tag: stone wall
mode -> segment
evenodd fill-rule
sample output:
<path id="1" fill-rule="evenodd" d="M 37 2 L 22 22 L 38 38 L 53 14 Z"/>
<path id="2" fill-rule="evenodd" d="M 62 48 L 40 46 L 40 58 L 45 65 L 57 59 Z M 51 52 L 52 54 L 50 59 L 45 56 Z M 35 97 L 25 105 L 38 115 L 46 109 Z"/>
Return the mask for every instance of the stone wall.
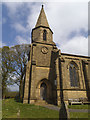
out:
<path id="1" fill-rule="evenodd" d="M 88 85 L 87 83 L 89 82 L 88 73 L 88 67 L 90 60 L 90 58 L 83 56 L 79 56 L 75 55 L 63 54 L 62 52 L 61 56 L 61 60 L 62 60 L 61 64 L 62 74 L 63 87 L 64 99 L 66 101 L 69 99 L 75 98 L 79 98 L 83 97 L 81 98 L 85 98 L 89 97 L 87 95 L 88 88 L 87 85 Z M 78 68 L 79 82 L 79 87 L 71 87 L 70 82 L 70 78 L 69 67 L 69 63 L 72 62 L 72 61 L 76 63 Z"/>

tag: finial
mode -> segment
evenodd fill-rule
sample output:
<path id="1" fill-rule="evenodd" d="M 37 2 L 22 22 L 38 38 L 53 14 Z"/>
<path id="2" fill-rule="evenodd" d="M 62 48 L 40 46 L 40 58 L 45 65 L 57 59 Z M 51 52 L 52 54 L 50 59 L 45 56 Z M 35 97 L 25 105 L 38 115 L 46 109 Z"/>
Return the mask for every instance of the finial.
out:
<path id="1" fill-rule="evenodd" d="M 43 7 L 45 5 L 42 5 L 42 9 Z"/>

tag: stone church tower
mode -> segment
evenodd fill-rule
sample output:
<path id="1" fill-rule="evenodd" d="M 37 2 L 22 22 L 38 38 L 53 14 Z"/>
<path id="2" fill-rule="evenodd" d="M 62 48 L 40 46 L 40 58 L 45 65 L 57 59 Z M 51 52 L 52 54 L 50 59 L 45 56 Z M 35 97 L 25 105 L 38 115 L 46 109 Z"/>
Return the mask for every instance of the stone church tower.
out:
<path id="1" fill-rule="evenodd" d="M 78 99 L 82 100 L 83 98 L 84 100 L 86 99 L 90 100 L 90 77 L 88 73 L 88 71 L 90 63 L 90 57 L 85 56 L 81 56 L 63 53 L 62 54 L 58 48 L 57 48 L 55 43 L 53 41 L 53 33 L 50 27 L 49 26 L 44 10 L 43 5 L 39 16 L 35 28 L 32 29 L 32 40 L 30 54 L 30 58 L 27 65 L 26 72 L 25 82 L 24 89 L 23 103 L 38 104 L 42 104 L 46 103 L 58 105 L 63 101 L 68 102 L 69 99 Z"/>
<path id="2" fill-rule="evenodd" d="M 53 33 L 49 26 L 44 10 L 43 5 L 38 19 L 35 27 L 32 31 L 32 41 L 30 55 L 30 59 L 27 66 L 26 75 L 25 83 L 24 94 L 23 103 L 30 103 L 32 104 L 36 102 L 46 102 L 50 103 L 57 104 L 57 90 L 59 87 L 59 85 L 57 89 L 57 79 L 59 77 L 58 68 L 56 67 L 58 63 L 57 56 L 58 56 L 60 51 L 57 49 L 56 45 L 53 41 Z M 59 78 L 58 81 L 59 83 Z M 56 62 L 57 60 L 57 64 Z M 56 73 L 57 71 L 57 75 Z"/>

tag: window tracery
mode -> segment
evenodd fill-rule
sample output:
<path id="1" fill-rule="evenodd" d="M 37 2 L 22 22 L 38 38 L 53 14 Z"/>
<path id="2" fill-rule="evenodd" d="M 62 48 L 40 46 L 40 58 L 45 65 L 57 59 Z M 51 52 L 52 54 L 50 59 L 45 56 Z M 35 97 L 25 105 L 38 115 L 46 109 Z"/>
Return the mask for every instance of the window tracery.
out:
<path id="1" fill-rule="evenodd" d="M 79 87 L 79 82 L 78 71 L 76 66 L 75 63 L 71 62 L 69 66 L 70 79 L 70 83 L 71 87 Z"/>

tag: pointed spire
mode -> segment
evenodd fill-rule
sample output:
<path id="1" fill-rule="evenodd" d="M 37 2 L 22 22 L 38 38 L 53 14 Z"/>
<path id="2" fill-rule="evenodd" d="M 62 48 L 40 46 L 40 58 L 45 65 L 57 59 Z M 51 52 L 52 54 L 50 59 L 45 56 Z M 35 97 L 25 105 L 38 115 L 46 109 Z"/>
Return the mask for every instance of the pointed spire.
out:
<path id="1" fill-rule="evenodd" d="M 39 16 L 35 27 L 42 26 L 49 27 L 49 25 L 44 11 L 43 4 L 42 6 L 42 10 L 41 8 L 40 15 Z"/>

